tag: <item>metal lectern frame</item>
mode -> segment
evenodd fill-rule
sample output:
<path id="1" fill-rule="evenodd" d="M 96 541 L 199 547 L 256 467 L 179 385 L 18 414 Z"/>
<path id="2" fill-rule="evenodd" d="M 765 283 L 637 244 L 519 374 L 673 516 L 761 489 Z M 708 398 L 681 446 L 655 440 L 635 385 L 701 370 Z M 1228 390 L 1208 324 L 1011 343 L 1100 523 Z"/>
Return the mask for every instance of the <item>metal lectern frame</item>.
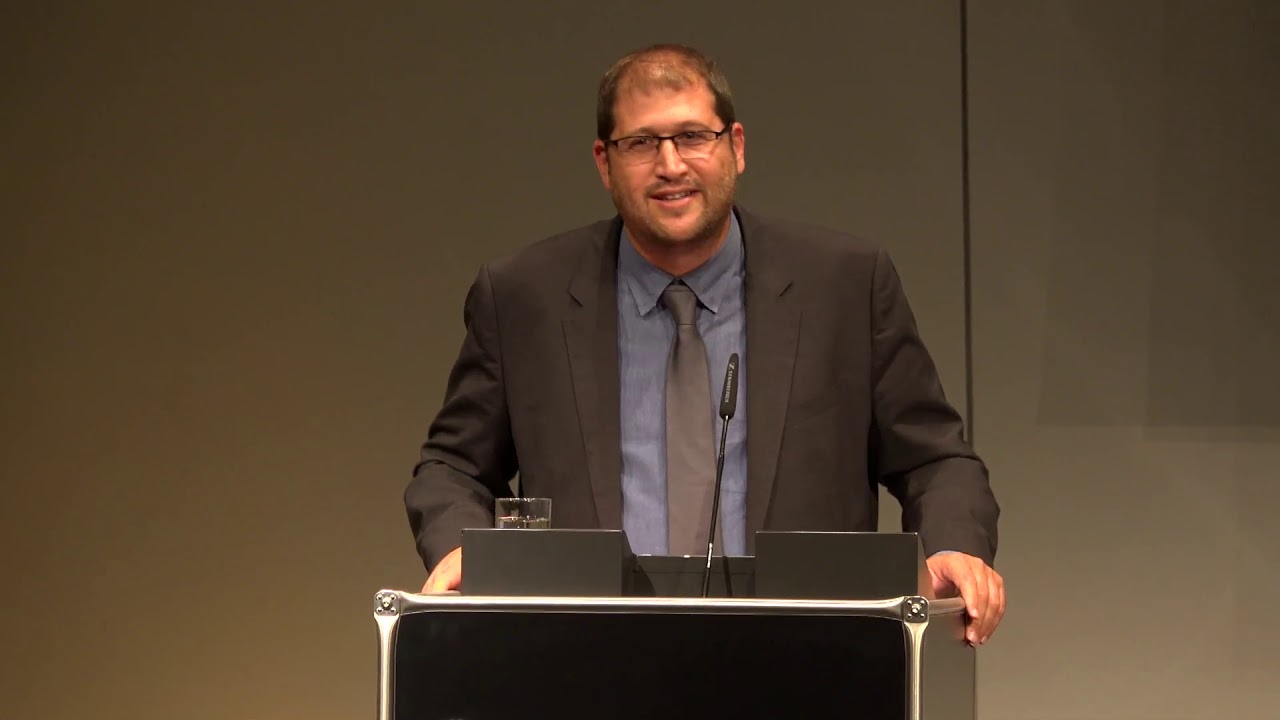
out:
<path id="1" fill-rule="evenodd" d="M 428 595 L 383 589 L 375 595 L 374 615 L 379 635 L 377 720 L 394 720 L 394 665 L 399 619 L 403 615 L 437 611 L 507 611 L 564 613 L 735 615 L 772 614 L 885 618 L 901 622 L 906 653 L 906 720 L 922 720 L 922 693 L 925 632 L 932 617 L 963 614 L 965 608 L 962 599 L 930 600 L 917 595 L 862 601 L 836 600 L 796 600 L 749 598 L 700 599 L 663 597 L 653 598 L 463 596 L 454 592 Z"/>

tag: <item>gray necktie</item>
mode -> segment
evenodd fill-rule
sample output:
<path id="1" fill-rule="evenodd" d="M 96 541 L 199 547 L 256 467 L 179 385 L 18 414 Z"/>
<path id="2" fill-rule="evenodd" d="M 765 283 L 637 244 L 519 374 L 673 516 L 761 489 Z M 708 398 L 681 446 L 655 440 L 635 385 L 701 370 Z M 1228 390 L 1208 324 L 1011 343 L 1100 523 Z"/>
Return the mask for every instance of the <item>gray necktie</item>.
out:
<path id="1" fill-rule="evenodd" d="M 708 524 L 710 517 L 715 476 L 714 434 L 707 352 L 696 325 L 697 298 L 690 288 L 676 280 L 663 293 L 663 302 L 676 321 L 676 334 L 668 364 L 666 386 L 667 499 L 669 528 L 669 555 L 697 555 L 706 553 Z M 717 539 L 722 534 L 717 522 Z"/>

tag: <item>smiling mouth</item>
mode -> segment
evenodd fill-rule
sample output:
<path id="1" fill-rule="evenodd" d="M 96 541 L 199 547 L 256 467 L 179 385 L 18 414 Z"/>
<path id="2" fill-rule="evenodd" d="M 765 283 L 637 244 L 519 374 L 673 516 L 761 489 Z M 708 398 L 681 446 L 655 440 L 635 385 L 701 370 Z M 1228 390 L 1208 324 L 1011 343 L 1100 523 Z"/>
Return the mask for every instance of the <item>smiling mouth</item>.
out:
<path id="1" fill-rule="evenodd" d="M 678 192 L 654 194 L 652 197 L 657 200 L 662 201 L 675 201 L 684 199 L 693 195 L 697 191 L 691 190 L 687 190 Z"/>

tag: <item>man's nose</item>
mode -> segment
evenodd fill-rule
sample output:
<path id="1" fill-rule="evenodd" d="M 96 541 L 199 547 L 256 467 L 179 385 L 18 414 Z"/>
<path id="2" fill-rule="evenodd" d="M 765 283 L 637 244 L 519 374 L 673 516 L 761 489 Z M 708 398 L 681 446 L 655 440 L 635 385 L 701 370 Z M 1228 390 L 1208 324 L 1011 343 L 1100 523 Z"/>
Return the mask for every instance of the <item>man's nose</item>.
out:
<path id="1" fill-rule="evenodd" d="M 655 160 L 655 168 L 658 173 L 665 176 L 678 175 L 684 174 L 687 169 L 687 165 L 679 153 L 674 140 L 668 139 L 659 140 L 657 156 Z"/>

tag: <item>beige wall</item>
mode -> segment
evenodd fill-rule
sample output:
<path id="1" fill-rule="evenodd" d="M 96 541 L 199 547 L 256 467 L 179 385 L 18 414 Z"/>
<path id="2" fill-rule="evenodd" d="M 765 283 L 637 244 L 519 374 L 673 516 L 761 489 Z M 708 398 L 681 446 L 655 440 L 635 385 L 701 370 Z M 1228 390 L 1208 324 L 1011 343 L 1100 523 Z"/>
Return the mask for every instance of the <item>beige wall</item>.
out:
<path id="1" fill-rule="evenodd" d="M 759 211 L 811 220 L 875 237 L 892 248 L 952 397 L 963 406 L 963 367 L 958 8 L 954 2 L 860 3 L 815 12 L 691 3 L 340 3 L 98 4 L 73 9 L 35 3 L 6 13 L 0 38 L 0 218 L 0 320 L 5 346 L 0 358 L 0 542 L 5 578 L 0 597 L 0 718 L 353 718 L 373 713 L 375 655 L 370 599 L 380 587 L 416 588 L 422 578 L 399 498 L 461 335 L 461 298 L 479 262 L 545 234 L 611 212 L 589 160 L 595 84 L 611 59 L 658 38 L 696 43 L 722 59 L 733 80 L 750 141 L 742 198 Z"/>
<path id="2" fill-rule="evenodd" d="M 164 3 L 10 11 L 0 33 L 0 329 L 0 476 L 6 490 L 0 508 L 0 718 L 351 718 L 372 714 L 374 639 L 369 600 L 380 586 L 412 588 L 422 579 L 399 499 L 461 334 L 460 301 L 478 263 L 542 235 L 611 212 L 589 162 L 594 82 L 618 53 L 660 38 L 697 43 L 725 62 L 750 138 L 742 198 L 755 209 L 866 233 L 892 248 L 952 400 L 965 406 L 959 3 L 856 3 L 798 11 L 667 2 L 638 5 L 331 2 L 202 10 Z M 984 720 L 1262 717 L 1278 700 L 1280 629 L 1266 605 L 1277 594 L 1280 439 L 1280 282 L 1277 247 L 1280 6 L 1270 2 L 1059 2 L 968 2 L 975 431 L 1004 510 L 999 563 L 1012 591 L 1007 623 L 980 656 L 980 715 Z"/>
<path id="3" fill-rule="evenodd" d="M 981 655 L 981 716 L 991 720 L 1273 717 L 1280 697 L 1280 623 L 1264 608 L 1278 595 L 1280 424 L 1280 254 L 1276 242 L 1280 203 L 1280 4 L 1235 2 L 1105 2 L 969 3 L 972 182 L 974 401 L 976 436 L 1005 507 L 1000 561 L 1013 597 L 1000 639 Z"/>

